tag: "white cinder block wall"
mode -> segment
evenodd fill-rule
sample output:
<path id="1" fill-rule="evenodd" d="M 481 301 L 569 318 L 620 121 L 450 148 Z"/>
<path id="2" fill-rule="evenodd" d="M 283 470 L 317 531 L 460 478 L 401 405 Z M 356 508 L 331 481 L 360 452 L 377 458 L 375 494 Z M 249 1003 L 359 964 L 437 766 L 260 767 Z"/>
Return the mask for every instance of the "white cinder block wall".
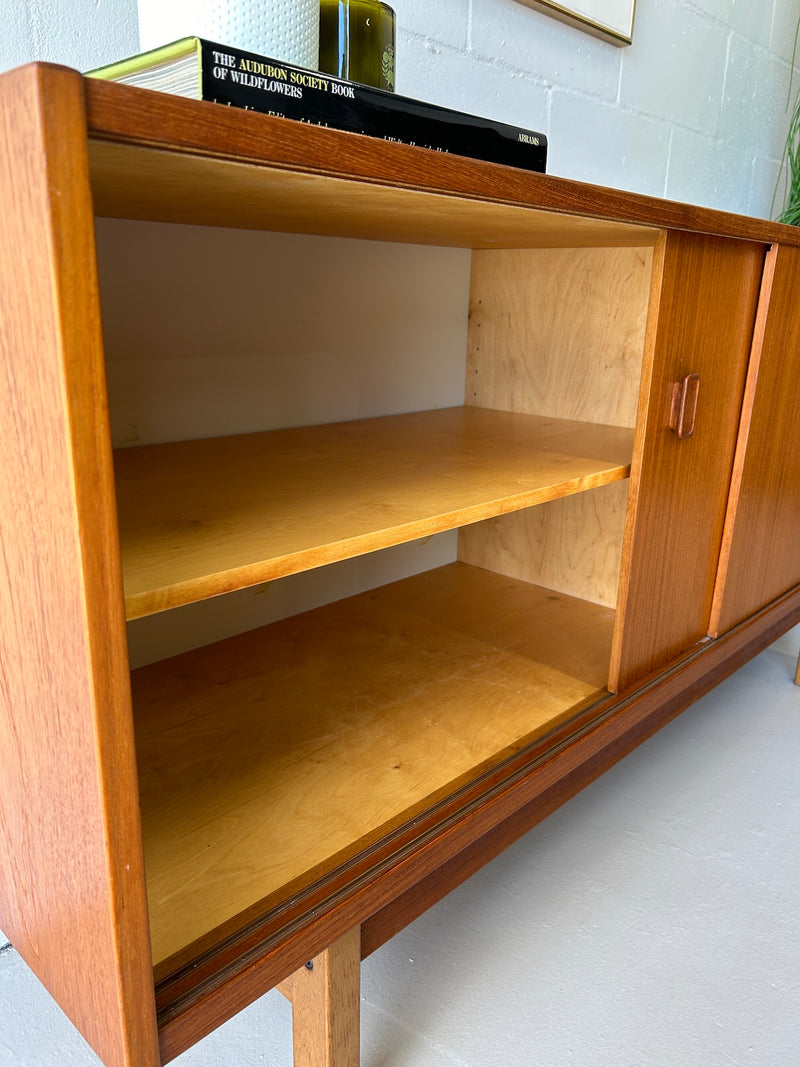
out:
<path id="1" fill-rule="evenodd" d="M 400 29 L 398 51 L 398 91 L 544 131 L 550 138 L 549 171 L 564 176 L 754 215 L 768 216 L 788 121 L 784 111 L 800 0 L 637 0 L 633 46 L 621 48 L 606 44 L 512 0 L 394 0 Z"/>
<path id="2" fill-rule="evenodd" d="M 550 135 L 550 171 L 559 175 L 759 216 L 768 216 L 788 121 L 784 111 L 800 0 L 638 0 L 632 47 L 617 48 L 511 0 L 392 0 L 398 22 L 397 89 L 402 93 L 539 130 Z M 190 32 L 205 33 L 204 27 L 188 25 L 186 0 L 166 8 L 160 0 L 139 0 L 141 47 L 150 47 Z M 255 8 L 268 0 L 238 0 Z"/>
<path id="3" fill-rule="evenodd" d="M 34 60 L 50 61 L 86 70 L 104 63 L 115 57 L 131 54 L 138 49 L 137 0 L 0 0 L 0 23 L 4 28 L 0 38 L 0 71 Z"/>

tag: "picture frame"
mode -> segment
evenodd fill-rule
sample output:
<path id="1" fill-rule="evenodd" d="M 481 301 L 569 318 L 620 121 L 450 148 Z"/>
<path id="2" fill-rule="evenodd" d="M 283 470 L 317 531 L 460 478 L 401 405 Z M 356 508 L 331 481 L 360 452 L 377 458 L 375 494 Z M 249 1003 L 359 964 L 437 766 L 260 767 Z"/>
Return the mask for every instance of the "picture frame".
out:
<path id="1" fill-rule="evenodd" d="M 564 3 L 553 0 L 517 0 L 517 2 L 563 21 L 612 44 L 619 46 L 631 45 L 632 39 L 636 0 L 570 0 Z"/>

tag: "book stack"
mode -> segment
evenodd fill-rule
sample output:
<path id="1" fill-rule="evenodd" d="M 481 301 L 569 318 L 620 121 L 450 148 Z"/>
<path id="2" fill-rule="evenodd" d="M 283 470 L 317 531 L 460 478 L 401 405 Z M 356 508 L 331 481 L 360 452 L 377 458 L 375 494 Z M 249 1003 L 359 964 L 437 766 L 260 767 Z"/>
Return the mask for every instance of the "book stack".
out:
<path id="1" fill-rule="evenodd" d="M 547 140 L 543 134 L 390 93 L 195 37 L 187 37 L 171 44 L 89 72 L 90 76 L 264 113 L 434 150 L 542 172 L 546 168 Z"/>

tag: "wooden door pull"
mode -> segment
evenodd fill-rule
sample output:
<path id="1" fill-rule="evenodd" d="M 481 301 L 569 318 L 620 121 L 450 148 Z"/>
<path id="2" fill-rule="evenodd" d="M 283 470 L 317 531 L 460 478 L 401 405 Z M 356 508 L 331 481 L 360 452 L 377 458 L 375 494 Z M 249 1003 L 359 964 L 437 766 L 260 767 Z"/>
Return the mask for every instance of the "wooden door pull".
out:
<path id="1" fill-rule="evenodd" d="M 700 380 L 699 374 L 689 374 L 681 381 L 672 384 L 671 406 L 669 424 L 670 429 L 674 430 L 681 439 L 691 436 L 694 432 Z"/>

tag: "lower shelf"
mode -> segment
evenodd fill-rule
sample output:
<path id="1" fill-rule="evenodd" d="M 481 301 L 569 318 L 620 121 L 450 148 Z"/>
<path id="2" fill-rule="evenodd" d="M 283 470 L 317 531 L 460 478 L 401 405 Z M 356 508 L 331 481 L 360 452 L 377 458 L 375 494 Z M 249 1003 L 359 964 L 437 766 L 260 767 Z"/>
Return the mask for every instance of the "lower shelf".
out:
<path id="1" fill-rule="evenodd" d="M 208 943 L 208 935 L 258 904 L 265 912 L 600 695 L 606 685 L 613 625 L 613 611 L 484 570 L 455 563 L 136 671 L 132 674 L 152 942 L 157 974 L 195 942 Z"/>

